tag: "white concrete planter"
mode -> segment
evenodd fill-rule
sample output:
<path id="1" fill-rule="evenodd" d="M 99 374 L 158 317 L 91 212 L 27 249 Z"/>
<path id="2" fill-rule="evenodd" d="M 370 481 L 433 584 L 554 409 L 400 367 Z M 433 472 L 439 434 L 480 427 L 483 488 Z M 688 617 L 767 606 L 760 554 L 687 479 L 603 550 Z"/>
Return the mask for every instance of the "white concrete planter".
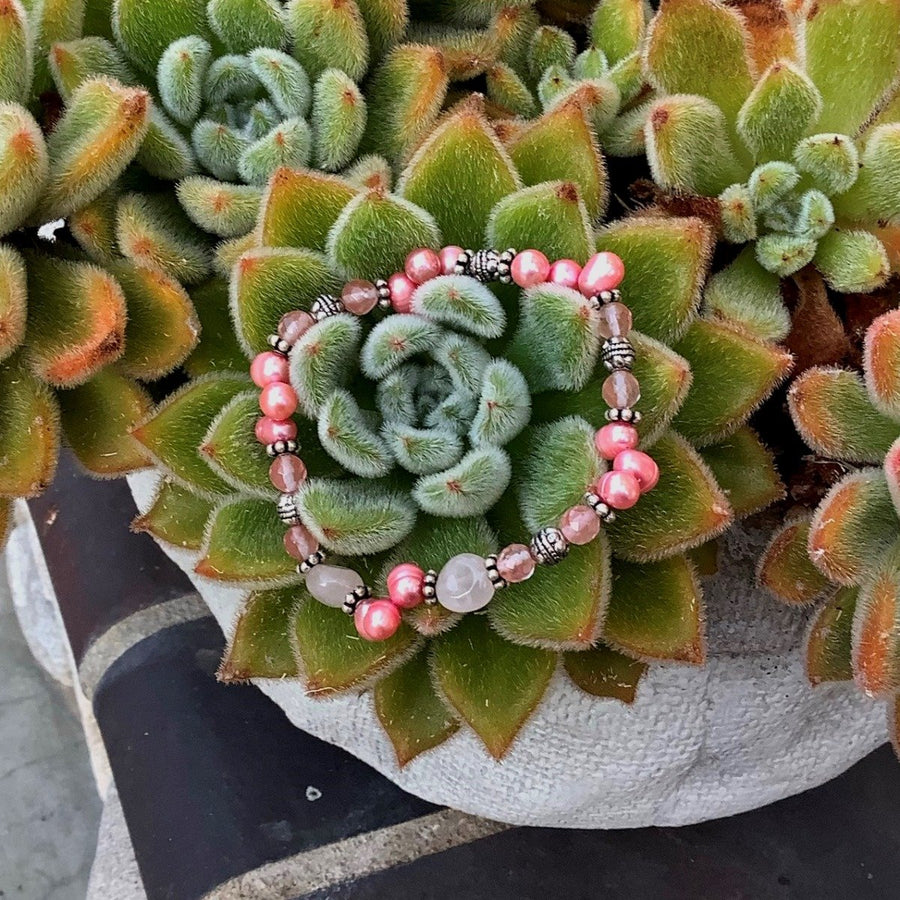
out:
<path id="1" fill-rule="evenodd" d="M 655 664 L 645 676 L 633 705 L 590 697 L 557 674 L 541 704 L 501 763 L 491 760 L 475 736 L 464 730 L 399 771 L 390 742 L 378 724 L 368 692 L 324 701 L 308 697 L 298 683 L 257 680 L 256 685 L 284 710 L 292 723 L 366 761 L 404 789 L 431 802 L 512 824 L 588 828 L 611 828 L 682 825 L 746 811 L 811 788 L 833 778 L 888 739 L 884 705 L 864 698 L 852 685 L 808 686 L 799 652 L 809 613 L 781 605 L 752 586 L 762 535 L 739 529 L 726 540 L 727 569 L 704 585 L 708 612 L 709 660 L 705 668 Z M 246 591 L 222 586 L 194 574 L 195 554 L 162 544 L 164 551 L 187 573 L 225 632 L 229 634 Z M 156 475 L 144 473 L 130 480 L 137 504 L 143 511 L 152 499 Z"/>

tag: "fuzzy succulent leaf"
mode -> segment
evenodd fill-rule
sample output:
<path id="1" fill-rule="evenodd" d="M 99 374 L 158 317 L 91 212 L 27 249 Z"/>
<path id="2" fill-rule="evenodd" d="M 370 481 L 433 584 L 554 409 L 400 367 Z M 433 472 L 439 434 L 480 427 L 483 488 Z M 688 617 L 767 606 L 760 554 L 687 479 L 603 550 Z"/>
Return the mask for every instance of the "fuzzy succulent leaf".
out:
<path id="1" fill-rule="evenodd" d="M 900 161 L 900 122 L 877 127 L 869 136 L 860 160 L 861 164 L 856 181 L 846 193 L 833 199 L 837 213 L 846 221 L 868 223 L 875 221 L 895 222 L 900 216 Z"/>
<path id="2" fill-rule="evenodd" d="M 378 380 L 395 370 L 407 360 L 416 355 L 426 352 L 436 344 L 441 335 L 439 327 L 433 322 L 421 316 L 410 314 L 399 314 L 387 317 L 377 324 L 370 332 L 363 346 L 360 356 L 361 368 L 365 375 L 374 380 Z"/>
<path id="3" fill-rule="evenodd" d="M 457 463 L 444 471 L 421 476 L 415 484 L 412 495 L 419 507 L 429 514 L 443 517 L 466 518 L 483 514 L 497 502 L 509 484 L 512 473 L 509 458 L 505 452 L 497 447 L 484 446 L 472 449 Z"/>
<path id="4" fill-rule="evenodd" d="M 864 346 L 864 377 L 869 396 L 878 410 L 896 419 L 900 418 L 900 312 L 891 311 L 877 318 L 867 329 Z"/>
<path id="5" fill-rule="evenodd" d="M 809 175 L 812 179 L 827 195 L 844 193 L 854 184 L 859 173 L 860 164 L 859 155 L 855 144 L 844 135 L 828 133 L 809 136 L 798 143 L 794 149 L 794 160 L 799 170 Z"/>
<path id="6" fill-rule="evenodd" d="M 756 257 L 763 268 L 783 278 L 796 273 L 814 259 L 817 247 L 816 241 L 806 236 L 775 232 L 763 236 L 756 242 Z"/>
<path id="7" fill-rule="evenodd" d="M 431 349 L 432 358 L 448 372 L 455 388 L 460 392 L 475 395 L 481 393 L 485 372 L 492 359 L 486 349 L 474 340 L 465 336 L 449 332 L 441 337 Z"/>
<path id="8" fill-rule="evenodd" d="M 25 220 L 37 204 L 46 183 L 49 165 L 47 148 L 37 123 L 25 109 L 17 104 L 0 102 L 0 236 L 10 232 Z"/>
<path id="9" fill-rule="evenodd" d="M 6 359 L 21 343 L 25 334 L 27 311 L 27 279 L 25 262 L 19 253 L 10 247 L 0 245 L 0 362 Z"/>
<path id="10" fill-rule="evenodd" d="M 297 117 L 284 120 L 244 149 L 237 162 L 238 171 L 242 179 L 249 183 L 262 185 L 267 182 L 272 174 L 281 167 L 301 168 L 307 165 L 312 155 L 312 133 L 304 119 Z"/>
<path id="11" fill-rule="evenodd" d="M 131 527 L 134 532 L 147 532 L 157 539 L 190 550 L 200 550 L 207 522 L 214 508 L 211 502 L 168 478 L 163 478 L 160 482 L 152 503 L 146 511 L 134 519 Z"/>
<path id="12" fill-rule="evenodd" d="M 448 325 L 484 338 L 497 338 L 503 334 L 506 324 L 506 315 L 498 298 L 487 286 L 469 277 L 460 275 L 443 275 L 430 280 L 418 287 L 412 298 L 412 310 L 421 317 Z"/>
<path id="13" fill-rule="evenodd" d="M 234 237 L 246 234 L 252 229 L 258 216 L 263 190 L 257 186 L 226 183 L 204 176 L 191 176 L 178 183 L 176 190 L 178 200 L 192 222 L 203 230 L 222 237 Z"/>
<path id="14" fill-rule="evenodd" d="M 323 403 L 319 411 L 318 424 L 319 441 L 328 454 L 349 472 L 367 478 L 376 478 L 384 476 L 393 468 L 394 460 L 384 439 L 370 428 L 365 416 L 352 394 L 345 390 L 335 390 Z"/>
<path id="15" fill-rule="evenodd" d="M 752 240 L 757 236 L 756 211 L 754 207 L 752 195 L 748 187 L 742 184 L 734 184 L 725 189 L 719 196 L 719 206 L 722 234 L 726 241 L 739 244 Z"/>
<path id="16" fill-rule="evenodd" d="M 476 446 L 484 444 L 503 446 L 517 436 L 528 424 L 531 406 L 528 385 L 523 375 L 516 367 L 504 360 L 495 360 L 488 365 L 484 371 L 477 411 L 473 419 L 469 434 L 470 441 Z"/>
<path id="17" fill-rule="evenodd" d="M 275 105 L 284 116 L 296 116 L 305 117 L 309 112 L 312 99 L 312 91 L 308 74 L 299 62 L 285 53 L 270 47 L 258 47 L 248 54 L 253 71 Z"/>
<path id="18" fill-rule="evenodd" d="M 869 696 L 890 697 L 900 692 L 900 555 L 896 546 L 868 576 L 859 591 L 852 632 L 852 658 L 855 682 Z"/>
<path id="19" fill-rule="evenodd" d="M 890 262 L 885 247 L 875 235 L 866 230 L 841 230 L 833 229 L 819 240 L 814 259 L 816 266 L 830 286 L 836 291 L 866 293 L 882 286 L 891 274 Z"/>
<path id="20" fill-rule="evenodd" d="M 25 7 L 17 0 L 6 0 L 0 8 L 0 100 L 18 103 L 26 102 L 31 89 L 33 72 L 32 37 Z"/>
<path id="21" fill-rule="evenodd" d="M 207 6 L 207 11 L 210 27 L 231 53 L 246 53 L 258 47 L 281 47 L 287 42 L 287 32 L 281 4 L 273 0 L 210 0 Z"/>
<path id="22" fill-rule="evenodd" d="M 528 68 L 533 80 L 537 81 L 548 68 L 556 66 L 568 71 L 573 66 L 577 49 L 576 44 L 572 36 L 562 29 L 554 26 L 545 25 L 538 28 L 533 34 L 530 41 L 528 51 Z"/>
<path id="23" fill-rule="evenodd" d="M 192 145 L 198 159 L 207 170 L 218 179 L 226 181 L 236 181 L 239 177 L 239 165 L 242 154 L 251 146 L 250 138 L 224 123 L 210 118 L 200 119 L 194 126 L 191 135 Z"/>
<path id="24" fill-rule="evenodd" d="M 247 372 L 247 359 L 238 341 L 229 311 L 228 285 L 220 278 L 213 278 L 191 291 L 190 295 L 201 326 L 200 341 L 191 355 L 184 363 L 184 368 L 190 376 L 195 378 L 208 372 L 223 371 Z"/>
<path id="25" fill-rule="evenodd" d="M 326 69 L 315 84 L 311 118 L 316 164 L 327 171 L 337 171 L 352 161 L 365 130 L 367 115 L 367 109 L 364 96 L 353 80 L 339 69 Z"/>
<path id="26" fill-rule="evenodd" d="M 364 21 L 356 3 L 350 2 L 336 4 L 328 0 L 291 0 L 284 10 L 292 41 L 292 52 L 314 82 L 328 67 L 340 68 L 356 81 L 360 80 L 367 70 L 369 55 L 369 44 Z"/>
<path id="27" fill-rule="evenodd" d="M 648 668 L 646 663 L 617 651 L 602 642 L 586 651 L 570 652 L 563 655 L 563 663 L 566 673 L 575 685 L 593 696 L 617 699 L 627 704 L 633 703 L 636 697 L 638 685 Z"/>
<path id="28" fill-rule="evenodd" d="M 758 165 L 751 174 L 747 185 L 754 208 L 757 213 L 763 213 L 772 209 L 798 185 L 801 176 L 796 167 L 790 163 L 778 160 Z"/>
<path id="29" fill-rule="evenodd" d="M 808 635 L 805 649 L 807 678 L 814 685 L 831 682 L 849 681 L 853 679 L 852 648 L 853 623 L 858 603 L 858 590 L 853 588 L 842 588 L 817 611 Z"/>
<path id="30" fill-rule="evenodd" d="M 463 454 L 463 446 L 460 436 L 448 430 L 432 428 L 421 429 L 399 422 L 392 422 L 385 430 L 385 437 L 391 454 L 400 466 L 413 474 L 424 475 L 439 472 L 452 466 L 460 460 Z"/>
<path id="31" fill-rule="evenodd" d="M 803 605 L 812 603 L 824 593 L 829 585 L 828 579 L 811 563 L 808 553 L 811 517 L 805 516 L 788 522 L 775 532 L 760 560 L 758 571 L 758 580 L 784 602 Z"/>
<path id="32" fill-rule="evenodd" d="M 349 367 L 355 360 L 360 339 L 361 327 L 357 319 L 349 315 L 341 315 L 328 318 L 316 324 L 304 333 L 294 346 L 291 355 L 291 382 L 297 392 L 302 410 L 310 417 L 317 417 L 323 405 L 335 389 L 343 386 L 350 375 Z"/>
<path id="33" fill-rule="evenodd" d="M 212 49 L 207 41 L 195 34 L 175 41 L 166 48 L 159 61 L 157 72 L 157 84 L 162 104 L 168 113 L 182 126 L 191 126 L 199 116 L 204 97 L 204 87 L 212 55 Z"/>
<path id="34" fill-rule="evenodd" d="M 487 98 L 495 105 L 514 115 L 530 118 L 537 114 L 538 106 L 533 95 L 524 81 L 512 67 L 499 61 L 485 72 Z"/>
<path id="35" fill-rule="evenodd" d="M 610 64 L 614 65 L 627 57 L 639 48 L 644 32 L 646 21 L 646 8 L 642 0 L 600 0 L 593 10 L 590 21 L 589 30 L 592 46 L 601 51 Z"/>

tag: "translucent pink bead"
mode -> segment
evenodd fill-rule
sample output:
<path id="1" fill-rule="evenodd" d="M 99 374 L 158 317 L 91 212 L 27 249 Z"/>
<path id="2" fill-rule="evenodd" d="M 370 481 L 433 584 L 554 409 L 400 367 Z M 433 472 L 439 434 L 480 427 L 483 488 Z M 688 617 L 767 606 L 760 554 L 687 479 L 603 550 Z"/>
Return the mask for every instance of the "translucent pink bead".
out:
<path id="1" fill-rule="evenodd" d="M 295 310 L 287 313 L 282 316 L 279 322 L 278 329 L 278 333 L 280 337 L 292 345 L 316 322 L 311 314 L 302 310 Z"/>
<path id="2" fill-rule="evenodd" d="M 601 389 L 603 400 L 612 408 L 633 408 L 640 398 L 641 394 L 639 383 L 633 374 L 626 370 L 616 370 L 605 379 Z"/>
<path id="3" fill-rule="evenodd" d="M 635 448 L 639 440 L 638 432 L 633 425 L 617 422 L 605 424 L 595 432 L 594 439 L 595 447 L 602 458 L 613 461 L 621 452 Z"/>
<path id="4" fill-rule="evenodd" d="M 579 276 L 578 287 L 585 296 L 589 297 L 600 293 L 605 290 L 612 290 L 620 284 L 624 276 L 624 263 L 617 254 L 605 250 L 592 256 L 586 263 Z"/>
<path id="5" fill-rule="evenodd" d="M 290 384 L 282 382 L 271 382 L 261 389 L 259 400 L 259 406 L 265 416 L 278 420 L 288 419 L 297 410 L 298 400 L 296 393 Z"/>
<path id="6" fill-rule="evenodd" d="M 257 420 L 255 427 L 255 434 L 258 441 L 263 444 L 269 444 L 281 440 L 290 440 L 296 438 L 297 432 L 297 425 L 292 419 L 278 420 L 265 416 Z"/>
<path id="7" fill-rule="evenodd" d="M 302 459 L 292 453 L 282 453 L 275 457 L 269 468 L 269 480 L 280 493 L 296 493 L 307 479 L 307 468 Z"/>
<path id="8" fill-rule="evenodd" d="M 396 313 L 409 313 L 411 309 L 411 300 L 417 286 L 405 273 L 395 273 L 389 277 L 388 282 L 391 298 L 391 304 Z"/>
<path id="9" fill-rule="evenodd" d="M 642 493 L 652 490 L 659 481 L 659 469 L 657 464 L 648 454 L 635 449 L 623 450 L 616 456 L 613 462 L 613 470 L 627 472 L 631 474 L 637 479 Z"/>
<path id="10" fill-rule="evenodd" d="M 556 261 L 551 265 L 547 280 L 552 283 L 574 289 L 578 287 L 578 282 L 582 269 L 581 265 L 574 260 L 565 258 Z"/>
<path id="11" fill-rule="evenodd" d="M 376 306 L 378 299 L 377 289 L 372 282 L 365 280 L 353 280 L 346 283 L 342 290 L 341 300 L 346 310 L 351 313 L 358 316 L 366 315 Z"/>
<path id="12" fill-rule="evenodd" d="M 536 568 L 536 563 L 527 546 L 518 542 L 507 546 L 499 554 L 497 560 L 497 571 L 508 583 L 517 583 L 522 582 L 530 578 Z"/>
<path id="13" fill-rule="evenodd" d="M 304 525 L 294 525 L 285 532 L 283 540 L 287 553 L 294 558 L 301 561 L 305 560 L 319 549 L 318 541 Z"/>
<path id="14" fill-rule="evenodd" d="M 441 262 L 437 252 L 428 248 L 419 248 L 414 250 L 407 256 L 404 267 L 405 273 L 410 280 L 418 285 L 438 276 L 441 272 Z"/>
<path id="15" fill-rule="evenodd" d="M 632 330 L 633 318 L 630 309 L 621 302 L 613 302 L 603 305 L 598 312 L 598 329 L 602 337 L 606 338 L 622 336 L 626 336 Z"/>
<path id="16" fill-rule="evenodd" d="M 514 282 L 522 288 L 533 287 L 546 281 L 550 271 L 550 264 L 548 258 L 540 251 L 533 249 L 527 249 L 516 254 L 510 266 L 510 272 Z"/>
<path id="17" fill-rule="evenodd" d="M 421 568 L 411 563 L 404 563 L 393 567 L 387 578 L 387 587 L 390 600 L 401 609 L 413 608 L 424 601 L 423 588 L 425 573 Z"/>
<path id="18" fill-rule="evenodd" d="M 448 275 L 454 274 L 455 270 L 455 266 L 461 253 L 463 252 L 463 248 L 455 245 L 449 245 L 441 249 L 439 255 L 441 266 L 441 274 Z"/>
<path id="19" fill-rule="evenodd" d="M 597 495 L 613 509 L 623 510 L 634 506 L 640 497 L 641 491 L 640 485 L 635 477 L 629 472 L 612 470 L 607 472 L 600 478 L 595 487 Z"/>
<path id="20" fill-rule="evenodd" d="M 576 505 L 567 510 L 562 516 L 559 523 L 559 528 L 569 543 L 577 545 L 587 544 L 598 535 L 600 528 L 600 520 L 594 511 L 586 505 Z"/>
<path id="21" fill-rule="evenodd" d="M 258 387 L 262 388 L 273 382 L 286 382 L 289 376 L 289 364 L 286 356 L 270 351 L 259 353 L 253 360 L 250 369 L 251 378 Z"/>
<path id="22" fill-rule="evenodd" d="M 389 599 L 379 598 L 365 601 L 358 605 L 354 614 L 354 622 L 359 635 L 366 640 L 375 642 L 387 640 L 397 632 L 401 622 L 401 612 Z"/>

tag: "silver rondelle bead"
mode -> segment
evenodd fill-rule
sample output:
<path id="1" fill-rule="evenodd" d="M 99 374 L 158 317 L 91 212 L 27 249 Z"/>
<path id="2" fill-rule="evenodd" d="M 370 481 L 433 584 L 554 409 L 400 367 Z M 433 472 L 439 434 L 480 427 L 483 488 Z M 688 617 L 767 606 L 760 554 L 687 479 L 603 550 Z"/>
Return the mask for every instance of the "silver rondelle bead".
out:
<path id="1" fill-rule="evenodd" d="M 342 313 L 345 309 L 343 302 L 338 298 L 332 295 L 326 294 L 322 294 L 315 299 L 310 309 L 310 313 L 317 322 L 321 322 L 325 319 Z"/>
<path id="2" fill-rule="evenodd" d="M 293 454 L 297 453 L 299 446 L 297 441 L 293 439 L 281 440 L 266 445 L 266 449 L 267 455 L 271 458 L 285 454 Z"/>
<path id="3" fill-rule="evenodd" d="M 602 521 L 608 524 L 614 522 L 616 518 L 614 510 L 600 498 L 597 494 L 592 491 L 587 491 L 583 498 L 585 505 L 589 506 Z"/>
<path id="4" fill-rule="evenodd" d="M 288 355 L 291 349 L 291 345 L 277 334 L 270 334 L 267 339 L 268 344 L 274 351 L 283 355 Z"/>
<path id="5" fill-rule="evenodd" d="M 618 421 L 629 422 L 633 424 L 638 424 L 642 419 L 642 414 L 637 410 L 629 408 L 609 408 L 605 414 L 605 418 L 609 421 L 613 422 Z"/>
<path id="6" fill-rule="evenodd" d="M 507 586 L 508 582 L 500 574 L 497 568 L 497 560 L 498 558 L 496 554 L 491 554 L 485 558 L 485 568 L 492 585 L 497 589 L 501 589 Z"/>
<path id="7" fill-rule="evenodd" d="M 437 603 L 436 590 L 436 586 L 438 574 L 434 569 L 427 570 L 423 581 L 422 592 L 425 604 L 430 605 Z"/>
<path id="8" fill-rule="evenodd" d="M 511 265 L 518 252 L 513 248 L 509 248 L 499 254 L 498 271 L 498 280 L 504 284 L 509 284 L 512 282 Z"/>
<path id="9" fill-rule="evenodd" d="M 358 606 L 361 602 L 370 598 L 371 594 L 370 589 L 364 584 L 358 586 L 352 591 L 347 594 L 342 607 L 343 611 L 350 615 L 354 614 Z"/>
<path id="10" fill-rule="evenodd" d="M 377 292 L 379 309 L 387 310 L 391 309 L 391 303 L 390 288 L 387 281 L 383 279 L 376 279 L 374 283 Z"/>
<path id="11" fill-rule="evenodd" d="M 560 530 L 553 526 L 548 526 L 537 532 L 532 538 L 530 544 L 530 552 L 535 561 L 543 565 L 555 565 L 567 556 L 569 549 L 568 542 Z"/>
<path id="12" fill-rule="evenodd" d="M 289 493 L 282 493 L 279 497 L 277 504 L 278 515 L 283 523 L 288 526 L 292 526 L 302 524 L 297 510 L 294 495 Z"/>
<path id="13" fill-rule="evenodd" d="M 621 370 L 631 370 L 635 357 L 634 349 L 631 343 L 627 338 L 616 336 L 605 340 L 601 349 L 601 358 L 605 367 L 610 371 Z"/>
<path id="14" fill-rule="evenodd" d="M 304 575 L 308 574 L 313 567 L 323 562 L 325 558 L 325 554 L 323 550 L 319 549 L 313 554 L 305 559 L 296 567 L 299 574 Z"/>
<path id="15" fill-rule="evenodd" d="M 454 274 L 461 275 L 470 275 L 469 268 L 474 252 L 470 250 L 463 250 L 460 253 L 454 266 Z"/>

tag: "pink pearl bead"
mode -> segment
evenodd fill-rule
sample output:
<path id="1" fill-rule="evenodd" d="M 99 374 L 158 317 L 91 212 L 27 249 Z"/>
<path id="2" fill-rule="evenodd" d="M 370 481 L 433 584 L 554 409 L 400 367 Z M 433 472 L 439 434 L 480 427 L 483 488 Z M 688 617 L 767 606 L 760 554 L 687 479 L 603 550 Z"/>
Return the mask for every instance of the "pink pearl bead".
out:
<path id="1" fill-rule="evenodd" d="M 441 265 L 441 274 L 448 275 L 454 274 L 455 270 L 455 266 L 461 253 L 463 252 L 463 248 L 455 245 L 448 245 L 439 251 L 439 257 Z"/>
<path id="2" fill-rule="evenodd" d="M 422 591 L 425 576 L 425 572 L 419 567 L 411 563 L 403 563 L 394 567 L 387 577 L 387 587 L 390 600 L 397 606 L 405 609 L 412 608 L 423 602 L 424 596 Z"/>
<path id="3" fill-rule="evenodd" d="M 551 265 L 548 276 L 548 281 L 555 284 L 575 289 L 578 285 L 579 277 L 583 268 L 575 260 L 569 259 L 561 259 L 556 261 Z"/>
<path id="4" fill-rule="evenodd" d="M 401 612 L 389 599 L 380 598 L 361 602 L 357 607 L 354 614 L 354 620 L 358 633 L 366 640 L 375 642 L 386 640 L 395 634 L 401 623 Z"/>
<path id="5" fill-rule="evenodd" d="M 271 383 L 287 381 L 289 376 L 289 364 L 286 356 L 270 351 L 259 353 L 253 360 L 250 369 L 251 378 L 258 387 L 262 388 Z"/>
<path id="6" fill-rule="evenodd" d="M 269 444 L 281 440 L 290 440 L 296 438 L 297 432 L 297 425 L 292 419 L 278 420 L 265 416 L 257 420 L 255 427 L 255 434 L 258 441 L 263 444 Z"/>
<path id="7" fill-rule="evenodd" d="M 315 553 L 319 548 L 318 542 L 312 533 L 303 525 L 294 525 L 286 531 L 283 538 L 285 549 L 289 555 L 298 560 L 302 561 L 307 559 Z"/>
<path id="8" fill-rule="evenodd" d="M 275 457 L 269 468 L 269 479 L 273 486 L 282 493 L 296 493 L 306 480 L 307 476 L 307 468 L 302 459 L 292 453 L 282 453 Z"/>
<path id="9" fill-rule="evenodd" d="M 533 249 L 528 249 L 516 254 L 510 266 L 510 272 L 514 282 L 522 288 L 533 287 L 546 281 L 550 271 L 550 263 L 546 256 L 540 251 Z"/>
<path id="10" fill-rule="evenodd" d="M 596 492 L 604 502 L 614 509 L 623 510 L 634 506 L 640 497 L 641 491 L 640 485 L 635 477 L 629 472 L 612 470 L 607 472 L 600 478 L 595 487 Z"/>
<path id="11" fill-rule="evenodd" d="M 603 426 L 595 432 L 594 441 L 598 453 L 605 459 L 614 460 L 621 451 L 633 449 L 637 446 L 639 438 L 636 428 L 632 425 L 619 422 L 613 422 Z"/>
<path id="12" fill-rule="evenodd" d="M 647 453 L 634 449 L 630 449 L 620 452 L 613 461 L 613 470 L 627 472 L 633 475 L 639 484 L 643 494 L 655 487 L 659 479 L 659 469 L 657 464 Z"/>
<path id="13" fill-rule="evenodd" d="M 586 505 L 577 505 L 567 510 L 562 516 L 559 523 L 559 527 L 567 541 L 572 544 L 579 545 L 587 544 L 598 535 L 600 528 L 600 520 L 594 511 Z"/>
<path id="14" fill-rule="evenodd" d="M 283 315 L 279 321 L 278 330 L 279 336 L 292 345 L 311 327 L 315 324 L 315 320 L 310 313 L 302 310 L 293 310 Z"/>
<path id="15" fill-rule="evenodd" d="M 409 313 L 411 309 L 411 300 L 417 286 L 405 273 L 395 273 L 389 277 L 388 282 L 391 298 L 391 304 L 396 313 Z"/>
<path id="16" fill-rule="evenodd" d="M 592 256 L 581 271 L 578 281 L 578 287 L 587 298 L 606 290 L 612 290 L 620 284 L 624 276 L 624 263 L 618 255 L 604 250 Z"/>
<path id="17" fill-rule="evenodd" d="M 274 382 L 267 385 L 261 390 L 259 398 L 259 405 L 264 415 L 277 420 L 286 420 L 297 410 L 298 400 L 295 390 L 289 384 L 282 382 Z"/>
<path id="18" fill-rule="evenodd" d="M 518 583 L 527 580 L 535 572 L 536 563 L 530 552 L 528 546 L 518 543 L 507 545 L 500 553 L 497 560 L 497 571 L 508 583 Z"/>
<path id="19" fill-rule="evenodd" d="M 410 280 L 418 285 L 438 276 L 441 272 L 441 262 L 437 253 L 429 248 L 419 248 L 411 252 L 407 257 L 405 263 L 405 273 Z"/>

